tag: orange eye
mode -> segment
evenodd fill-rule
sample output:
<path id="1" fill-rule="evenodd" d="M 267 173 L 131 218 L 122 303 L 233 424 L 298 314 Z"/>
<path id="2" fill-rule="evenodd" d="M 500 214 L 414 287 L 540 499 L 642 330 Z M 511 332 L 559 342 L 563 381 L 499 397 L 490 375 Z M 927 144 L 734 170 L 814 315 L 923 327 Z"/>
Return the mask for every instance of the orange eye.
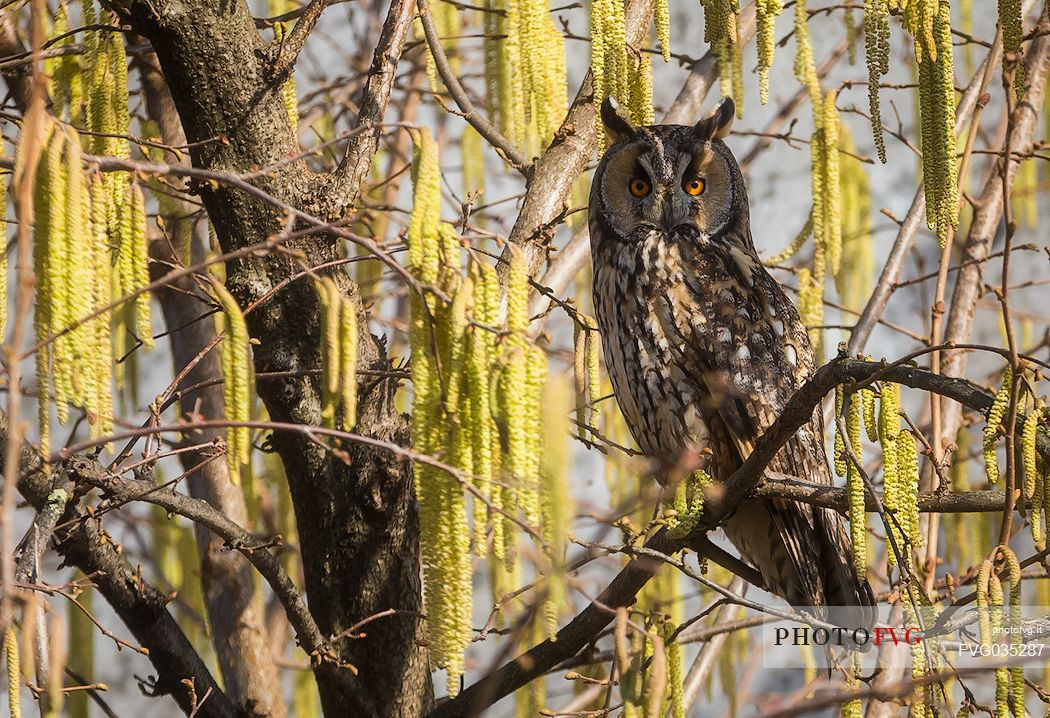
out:
<path id="1" fill-rule="evenodd" d="M 684 188 L 687 193 L 692 196 L 697 196 L 702 195 L 706 187 L 706 181 L 702 178 L 696 177 L 684 184 Z"/>
<path id="2" fill-rule="evenodd" d="M 651 191 L 651 186 L 649 182 L 639 177 L 636 177 L 631 180 L 629 184 L 629 189 L 632 195 L 637 198 L 642 198 L 647 196 Z"/>

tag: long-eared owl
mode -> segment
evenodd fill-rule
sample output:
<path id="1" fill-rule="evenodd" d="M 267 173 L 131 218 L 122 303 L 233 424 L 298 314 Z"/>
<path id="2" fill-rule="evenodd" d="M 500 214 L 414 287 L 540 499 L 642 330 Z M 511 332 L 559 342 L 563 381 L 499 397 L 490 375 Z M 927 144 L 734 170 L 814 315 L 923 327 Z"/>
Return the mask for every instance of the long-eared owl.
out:
<path id="1" fill-rule="evenodd" d="M 814 358 L 805 328 L 793 304 L 763 266 L 752 243 L 747 195 L 739 166 L 722 139 L 729 134 L 735 107 L 729 98 L 693 127 L 676 125 L 633 126 L 613 100 L 604 101 L 600 115 L 613 141 L 598 165 L 591 188 L 589 229 L 592 252 L 594 305 L 603 342 L 605 361 L 622 414 L 641 449 L 665 475 L 687 455 L 703 457 L 708 473 L 717 481 L 726 481 L 814 369 Z M 766 587 L 798 606 L 856 606 L 859 620 L 869 624 L 874 599 L 868 583 L 855 577 L 844 521 L 836 513 L 788 500 L 753 498 L 742 503 L 722 527 L 731 541 L 761 574 Z M 770 462 L 769 469 L 820 483 L 831 483 L 819 411 Z"/>

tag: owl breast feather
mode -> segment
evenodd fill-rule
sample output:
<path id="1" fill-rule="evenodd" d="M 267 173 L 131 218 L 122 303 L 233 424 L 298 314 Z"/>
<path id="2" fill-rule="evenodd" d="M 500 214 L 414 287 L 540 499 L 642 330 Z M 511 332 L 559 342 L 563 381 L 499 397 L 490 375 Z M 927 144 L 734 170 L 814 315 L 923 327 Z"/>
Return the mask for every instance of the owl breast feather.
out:
<path id="1" fill-rule="evenodd" d="M 594 304 L 602 335 L 606 366 L 625 420 L 642 451 L 665 466 L 673 465 L 686 449 L 712 456 L 717 476 L 731 470 L 730 431 L 740 424 L 750 433 L 767 428 L 809 367 L 799 366 L 809 349 L 799 353 L 797 314 L 758 261 L 727 244 L 667 241 L 657 231 L 640 243 L 605 243 L 595 255 Z M 752 416 L 739 416 L 743 405 Z"/>

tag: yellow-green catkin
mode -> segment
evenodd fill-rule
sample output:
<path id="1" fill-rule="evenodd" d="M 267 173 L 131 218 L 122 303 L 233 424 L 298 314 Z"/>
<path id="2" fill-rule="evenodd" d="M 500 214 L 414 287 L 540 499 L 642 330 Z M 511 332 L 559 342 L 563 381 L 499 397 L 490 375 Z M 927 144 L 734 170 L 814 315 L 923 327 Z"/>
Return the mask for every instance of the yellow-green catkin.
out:
<path id="1" fill-rule="evenodd" d="M 776 44 L 775 31 L 775 21 L 784 8 L 781 0 L 756 0 L 756 38 L 758 65 L 760 102 L 764 105 L 768 102 L 769 90 L 769 71 L 772 66 Z"/>
<path id="2" fill-rule="evenodd" d="M 136 182 L 131 182 L 130 189 L 131 236 L 123 239 L 131 245 L 126 249 L 130 254 L 129 276 L 122 282 L 125 293 L 138 292 L 134 301 L 135 321 L 139 337 L 145 348 L 152 349 L 154 345 L 151 326 L 150 297 L 143 289 L 150 284 L 148 265 L 148 244 L 146 226 L 145 200 L 140 185 Z M 118 253 L 125 251 L 122 243 Z"/>
<path id="3" fill-rule="evenodd" d="M 91 258 L 88 268 L 93 288 L 92 312 L 97 311 L 111 304 L 113 267 L 107 224 L 108 197 L 105 179 L 99 172 L 91 173 L 88 184 L 88 225 L 89 235 L 86 241 Z M 88 334 L 94 345 L 87 369 L 95 375 L 97 421 L 94 425 L 96 435 L 104 435 L 113 431 L 113 373 L 111 361 L 112 345 L 112 318 L 109 313 L 105 313 L 88 322 Z"/>
<path id="4" fill-rule="evenodd" d="M 824 355 L 823 342 L 824 305 L 823 300 L 823 272 L 816 273 L 811 271 L 808 267 L 804 267 L 799 270 L 798 276 L 799 288 L 799 305 L 800 317 L 808 330 L 810 341 L 814 348 L 815 354 L 821 362 Z"/>
<path id="5" fill-rule="evenodd" d="M 636 124 L 647 124 L 652 122 L 650 63 L 630 53 L 626 40 L 625 7 L 623 0 L 591 0 L 591 64 L 593 88 L 593 99 L 596 110 L 606 97 L 614 97 L 629 114 Z M 596 111 L 595 120 L 599 155 L 604 151 L 607 141 L 600 117 Z"/>
<path id="6" fill-rule="evenodd" d="M 862 667 L 858 653 L 850 652 L 850 659 L 849 668 L 847 672 L 847 685 L 850 690 L 857 690 L 861 688 Z M 859 698 L 843 703 L 840 714 L 842 718 L 861 718 L 863 714 L 862 702 Z"/>
<path id="7" fill-rule="evenodd" d="M 509 492 L 505 492 L 504 502 L 507 507 L 518 506 L 524 509 L 529 525 L 535 525 L 537 516 L 527 496 L 521 495 L 523 489 L 528 492 L 529 477 L 528 400 L 527 382 L 528 368 L 527 344 L 525 333 L 528 323 L 528 297 L 527 274 L 523 252 L 515 245 L 510 245 L 510 266 L 507 276 L 507 292 L 506 333 L 502 346 L 502 370 L 499 380 L 499 393 L 500 415 L 505 427 L 507 447 L 504 468 L 505 477 L 510 483 Z"/>
<path id="8" fill-rule="evenodd" d="M 875 392 L 869 387 L 864 387 L 860 392 L 863 420 L 866 435 L 869 441 L 874 442 L 879 441 L 879 433 L 876 410 L 876 399 Z"/>
<path id="9" fill-rule="evenodd" d="M 487 0 L 484 25 L 485 37 L 484 55 L 489 106 L 496 109 L 496 118 L 504 135 L 528 153 L 537 154 L 549 143 L 564 116 L 567 93 L 564 40 L 544 0 L 521 0 L 509 3 Z"/>
<path id="10" fill-rule="evenodd" d="M 978 575 L 977 601 L 981 641 L 987 650 L 997 641 L 1002 634 L 1003 609 L 1005 605 L 1005 599 L 1001 582 L 995 572 L 994 566 L 991 560 L 984 560 Z M 995 670 L 996 689 L 995 694 L 997 718 L 1009 718 L 1010 679 L 1009 670 L 1003 666 Z"/>
<path id="11" fill-rule="evenodd" d="M 88 135 L 86 148 L 94 154 L 128 159 L 131 155 L 128 92 L 127 60 L 122 33 L 100 31 L 84 33 L 88 48 L 85 97 L 85 125 L 92 135 Z M 118 215 L 118 210 L 126 201 L 126 190 L 129 179 L 128 172 L 110 172 L 105 174 L 106 187 L 109 194 L 107 216 L 111 245 L 120 246 L 120 226 L 128 226 Z M 84 22 L 89 25 L 95 22 L 108 23 L 114 19 L 113 13 L 104 10 L 97 14 L 92 3 L 86 0 L 83 4 Z M 120 341 L 122 332 L 118 332 L 117 337 Z"/>
<path id="12" fill-rule="evenodd" d="M 282 98 L 290 126 L 296 136 L 299 119 L 297 87 L 293 71 L 281 87 Z M 299 5 L 293 0 L 270 0 L 268 11 L 270 17 L 279 17 L 297 9 Z M 279 43 L 283 41 L 288 29 L 287 24 L 283 22 L 274 23 L 274 40 Z"/>
<path id="13" fill-rule="evenodd" d="M 919 73 L 919 83 L 922 161 L 927 212 L 927 225 L 936 230 L 939 241 L 943 247 L 951 230 L 958 224 L 958 196 L 955 121 L 955 94 L 950 17 L 950 5 L 948 0 L 938 0 L 936 14 L 923 10 L 929 3 L 918 2 L 910 3 L 905 14 L 905 24 L 915 39 L 915 50 Z"/>
<path id="14" fill-rule="evenodd" d="M 999 23 L 1002 30 L 1002 41 L 1004 54 L 1013 54 L 1016 60 L 1020 59 L 1023 30 L 1022 3 L 1018 0 L 998 0 L 998 7 Z"/>
<path id="15" fill-rule="evenodd" d="M 794 65 L 794 73 L 799 82 L 807 89 L 815 118 L 819 117 L 823 99 L 815 65 L 812 43 L 809 31 L 807 9 L 804 0 L 798 0 L 795 5 L 795 14 L 794 23 L 796 47 L 796 55 Z"/>
<path id="16" fill-rule="evenodd" d="M 63 158 L 66 136 L 58 125 L 53 125 L 37 172 L 34 205 L 36 213 L 35 232 L 35 271 L 38 281 L 35 323 L 38 341 L 43 341 L 69 324 L 72 312 L 67 279 L 69 240 L 67 229 L 68 213 L 66 174 Z M 54 397 L 59 420 L 63 422 L 68 419 L 68 404 L 72 399 L 71 359 L 68 355 L 68 341 L 60 338 L 48 346 L 47 352 L 40 352 L 37 357 L 37 373 L 41 397 L 46 402 L 49 390 L 48 378 L 53 382 Z M 51 367 L 46 363 L 49 355 L 51 360 Z"/>
<path id="17" fill-rule="evenodd" d="M 315 282 L 315 289 L 318 295 L 320 308 L 321 350 L 321 419 L 324 426 L 335 427 L 336 421 L 336 414 L 339 398 L 339 385 L 341 377 L 341 354 L 340 325 L 341 297 L 337 286 L 332 278 L 324 278 Z"/>
<path id="18" fill-rule="evenodd" d="M 574 333 L 574 348 L 573 359 L 575 398 L 575 416 L 577 428 L 577 434 L 581 441 L 586 441 L 588 436 L 588 423 L 590 419 L 588 390 L 587 383 L 588 372 L 587 351 L 587 340 L 590 332 L 585 316 L 579 315 L 573 325 Z"/>
<path id="19" fill-rule="evenodd" d="M 468 198 L 472 195 L 479 195 L 484 192 L 485 182 L 485 171 L 484 144 L 480 135 L 471 125 L 465 125 L 463 132 L 461 146 L 461 151 L 463 162 L 462 180 L 464 197 Z"/>
<path id="20" fill-rule="evenodd" d="M 917 684 L 912 694 L 909 718 L 933 718 L 932 702 L 933 696 L 929 686 L 924 683 L 931 670 L 926 652 L 928 648 L 919 641 L 910 646 L 910 650 L 912 662 L 911 669 L 911 678 Z M 913 606 L 906 604 L 904 612 L 906 623 L 910 628 L 917 629 L 918 623 L 915 610 Z"/>
<path id="21" fill-rule="evenodd" d="M 72 649 L 69 658 L 69 668 L 82 676 L 89 677 L 95 674 L 94 643 L 96 627 L 83 611 L 70 602 L 67 613 L 68 644 Z M 85 691 L 73 691 L 68 694 L 67 703 L 67 711 L 70 718 L 90 718 L 89 699 Z M 87 610 L 91 612 L 93 592 L 89 590 L 78 594 L 77 601 Z"/>
<path id="22" fill-rule="evenodd" d="M 352 431 L 356 425 L 357 415 L 357 367 L 358 345 L 358 320 L 356 304 L 349 297 L 342 297 L 342 310 L 340 318 L 341 362 L 340 388 L 342 404 L 342 417 L 341 428 L 345 431 Z"/>
<path id="23" fill-rule="evenodd" d="M 901 500 L 899 504 L 897 520 L 911 546 L 916 547 L 923 545 L 923 536 L 920 531 L 917 501 L 920 480 L 917 443 L 915 438 L 908 429 L 900 432 L 896 441 L 898 482 Z"/>
<path id="24" fill-rule="evenodd" d="M 448 60 L 452 72 L 458 77 L 461 71 L 461 64 L 458 49 L 458 38 L 462 30 L 462 23 L 459 11 L 453 4 L 440 0 L 436 0 L 430 7 L 430 13 L 433 24 L 441 41 L 442 48 Z M 431 90 L 436 93 L 443 89 L 437 76 L 436 64 L 433 54 L 429 49 L 426 55 L 426 73 Z M 421 40 L 425 39 L 422 27 L 418 27 L 418 34 Z"/>
<path id="25" fill-rule="evenodd" d="M 229 422 L 251 422 L 251 404 L 253 393 L 253 368 L 248 330 L 238 303 L 221 282 L 214 280 L 210 286 L 221 310 L 215 314 L 216 332 L 222 335 L 221 348 L 221 359 L 224 393 L 225 416 Z M 251 438 L 251 428 L 247 426 L 230 426 L 226 431 L 227 449 L 227 463 L 232 483 L 240 486 L 243 480 L 246 490 L 251 479 L 250 470 L 252 445 Z"/>
<path id="26" fill-rule="evenodd" d="M 446 471 L 418 461 L 414 466 L 416 493 L 421 505 L 421 533 L 428 632 L 428 643 L 434 663 L 446 669 L 449 695 L 456 695 L 464 668 L 464 652 L 471 639 L 470 619 L 472 606 L 470 536 L 466 518 L 466 499 L 458 479 Z M 472 446 L 457 425 L 459 417 L 448 412 L 444 399 L 448 376 L 441 372 L 450 368 L 452 347 L 464 343 L 465 323 L 455 316 L 462 307 L 462 299 L 454 311 L 435 297 L 413 292 L 410 299 L 409 338 L 412 354 L 412 383 L 414 396 L 412 415 L 412 446 L 418 453 L 433 456 L 446 450 L 457 469 L 469 474 L 473 467 Z M 413 207 L 408 226 L 409 270 L 422 286 L 439 286 L 445 294 L 455 296 L 461 285 L 458 272 L 458 237 L 440 222 L 440 170 L 437 145 L 426 128 L 414 133 Z"/>
<path id="27" fill-rule="evenodd" d="M 1022 434 L 1022 452 L 1024 476 L 1024 496 L 1028 500 L 1030 525 L 1033 541 L 1038 548 L 1045 546 L 1045 538 L 1043 518 L 1044 493 L 1047 489 L 1037 452 L 1037 436 L 1039 424 L 1046 410 L 1039 402 L 1033 400 L 1033 405 L 1024 422 Z"/>
<path id="28" fill-rule="evenodd" d="M 827 269 L 833 277 L 838 277 L 842 251 L 841 195 L 839 137 L 840 122 L 836 105 L 837 94 L 832 90 L 821 100 L 819 108 L 819 121 L 811 141 L 812 184 L 812 222 L 815 245 L 813 276 L 819 284 L 821 302 L 823 302 L 823 278 Z"/>
<path id="29" fill-rule="evenodd" d="M 898 565 L 898 551 L 905 560 L 910 562 L 911 553 L 909 549 L 911 505 L 918 499 L 911 489 L 910 467 L 901 465 L 902 460 L 909 461 L 914 448 L 914 439 L 909 433 L 901 431 L 899 411 L 899 386 L 888 382 L 882 384 L 880 390 L 880 409 L 879 420 L 880 440 L 883 457 L 883 501 L 888 514 L 887 541 L 887 553 L 890 566 Z M 909 441 L 912 445 L 910 452 L 906 445 Z"/>
<path id="30" fill-rule="evenodd" d="M 92 189 L 83 167 L 80 140 L 71 128 L 53 124 L 45 132 L 47 137 L 34 188 L 34 203 L 36 208 L 34 270 L 38 278 L 34 318 L 36 340 L 45 343 L 36 355 L 40 413 L 41 451 L 47 452 L 49 429 L 49 399 L 52 386 L 59 422 L 68 421 L 70 404 L 83 407 L 87 415 L 90 434 L 96 438 L 112 429 L 109 386 L 111 370 L 107 317 L 86 318 L 109 302 L 109 248 L 105 237 L 96 231 Z"/>
<path id="31" fill-rule="evenodd" d="M 675 628 L 674 624 L 666 621 L 663 625 L 663 639 L 665 644 L 667 663 L 667 695 L 666 700 L 670 705 L 670 718 L 685 718 L 683 659 L 683 650 L 678 641 L 671 638 Z"/>
<path id="32" fill-rule="evenodd" d="M 3 644 L 7 673 L 7 687 L 10 718 L 20 718 L 21 714 L 20 692 L 21 678 L 21 668 L 20 653 L 16 630 L 13 625 L 8 627 L 4 634 Z"/>
<path id="33" fill-rule="evenodd" d="M 650 56 L 646 53 L 641 53 L 637 62 L 635 78 L 630 87 L 630 110 L 632 117 L 639 125 L 650 125 L 654 123 L 652 69 Z"/>
<path id="34" fill-rule="evenodd" d="M 320 305 L 322 387 L 321 417 L 324 426 L 350 431 L 356 424 L 358 319 L 356 305 L 350 298 L 342 296 L 335 281 L 328 276 L 314 282 Z"/>
<path id="35" fill-rule="evenodd" d="M 80 125 L 83 121 L 83 81 L 80 55 L 70 53 L 45 59 L 44 70 L 48 80 L 48 95 L 52 102 L 51 111 L 55 117 Z M 49 47 L 54 48 L 70 46 L 75 42 L 75 34 L 68 34 L 69 28 L 68 10 L 65 3 L 60 3 L 55 13 Z"/>
<path id="36" fill-rule="evenodd" d="M 993 403 L 989 410 L 983 433 L 983 442 L 982 446 L 987 478 L 990 484 L 998 483 L 1000 476 L 996 446 L 1000 428 L 1011 397 L 1013 382 L 1013 372 L 1011 367 L 1007 366 L 1004 371 L 1002 383 L 994 398 Z"/>
<path id="37" fill-rule="evenodd" d="M 552 380 L 545 385 L 541 399 L 543 417 L 542 428 L 543 444 L 540 467 L 543 485 L 541 493 L 542 513 L 542 537 L 549 551 L 550 569 L 546 571 L 548 586 L 545 613 L 549 639 L 556 637 L 558 616 L 570 607 L 566 570 L 566 550 L 569 541 L 574 510 L 574 504 L 570 489 L 569 472 L 572 462 L 568 438 L 569 434 L 570 393 L 565 380 Z"/>
<path id="38" fill-rule="evenodd" d="M 874 141 L 878 156 L 881 162 L 886 163 L 886 155 L 881 113 L 879 90 L 882 78 L 889 71 L 889 11 L 888 0 L 864 0 L 864 23 L 865 57 L 868 73 L 868 88 L 869 110 Z"/>
<path id="39" fill-rule="evenodd" d="M 497 559 L 503 560 L 503 520 L 496 521 L 495 509 L 501 506 L 502 493 L 494 487 L 494 480 L 498 467 L 498 453 L 492 450 L 498 446 L 498 431 L 491 409 L 492 365 L 494 361 L 495 336 L 493 330 L 498 320 L 499 303 L 497 274 L 493 266 L 473 260 L 470 267 L 471 286 L 473 291 L 472 324 L 466 331 L 466 386 L 464 394 L 469 405 L 468 411 L 473 427 L 471 457 L 475 485 L 482 497 L 474 497 L 474 552 L 480 559 L 486 555 L 488 547 L 487 534 L 493 530 L 493 551 Z"/>
<path id="40" fill-rule="evenodd" d="M 592 429 L 592 436 L 596 439 L 598 438 L 599 402 L 601 398 L 600 349 L 600 336 L 597 329 L 597 323 L 594 318 L 588 318 L 588 330 L 586 334 L 586 363 L 589 409 L 588 424 Z"/>
<path id="41" fill-rule="evenodd" d="M 851 542 L 853 548 L 854 568 L 858 577 L 862 578 L 866 576 L 867 555 L 865 489 L 863 478 L 853 461 L 848 461 L 846 467 L 846 486 L 849 498 L 849 513 Z M 846 417 L 847 433 L 846 440 L 854 453 L 859 459 L 862 455 L 861 427 L 862 421 L 862 398 L 855 393 L 851 398 Z"/>
<path id="42" fill-rule="evenodd" d="M 672 503 L 673 511 L 667 521 L 669 530 L 673 536 L 685 536 L 695 527 L 702 515 L 704 502 L 704 491 L 711 485 L 713 480 L 707 472 L 701 469 L 694 472 L 678 484 Z"/>
<path id="43" fill-rule="evenodd" d="M 701 3 L 705 9 L 705 37 L 710 36 L 710 42 L 717 59 L 721 95 L 734 98 L 737 117 L 742 117 L 744 109 L 742 44 L 737 31 L 739 7 L 738 0 L 709 0 Z"/>
<path id="44" fill-rule="evenodd" d="M 869 179 L 863 162 L 856 157 L 855 147 L 847 127 L 843 124 L 840 128 L 839 152 L 841 207 L 841 265 L 834 277 L 837 290 L 845 307 L 859 312 L 870 295 L 874 274 L 872 205 Z"/>
<path id="45" fill-rule="evenodd" d="M 654 14 L 654 19 L 662 57 L 665 63 L 669 62 L 671 57 L 670 38 L 670 15 L 669 0 L 656 0 Z"/>
<path id="46" fill-rule="evenodd" d="M 1007 545 L 1000 545 L 997 549 L 997 554 L 1004 564 L 1009 592 L 1009 609 L 1004 616 L 1007 621 L 1007 637 L 1011 650 L 1010 655 L 1018 655 L 1021 641 L 1021 622 L 1022 618 L 1021 601 L 1021 567 L 1016 555 Z M 999 669 L 1008 671 L 1008 696 L 1009 712 L 1016 716 L 1026 716 L 1024 694 L 1025 690 L 1024 665 L 1019 663 L 1007 669 Z M 999 675 L 997 670 L 997 698 L 998 692 Z"/>
<path id="47" fill-rule="evenodd" d="M 836 475 L 841 477 L 846 475 L 848 461 L 845 452 L 845 439 L 836 422 L 836 428 L 834 436 L 833 453 L 833 463 Z M 835 417 L 841 416 L 844 406 L 844 387 L 840 384 L 835 387 Z"/>

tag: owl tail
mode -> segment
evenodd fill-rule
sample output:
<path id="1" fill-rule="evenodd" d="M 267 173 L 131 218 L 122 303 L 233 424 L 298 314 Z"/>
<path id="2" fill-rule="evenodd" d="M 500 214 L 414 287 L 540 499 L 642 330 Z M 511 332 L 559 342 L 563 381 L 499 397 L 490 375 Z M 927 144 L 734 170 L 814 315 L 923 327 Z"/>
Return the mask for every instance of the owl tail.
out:
<path id="1" fill-rule="evenodd" d="M 855 573 L 844 520 L 834 512 L 780 499 L 752 499 L 742 503 L 736 513 L 723 524 L 723 529 L 745 559 L 754 565 L 761 574 L 768 590 L 781 596 L 794 606 L 829 606 L 842 607 L 831 612 L 827 619 L 848 628 L 873 628 L 876 616 L 874 595 L 866 579 L 859 579 Z"/>

